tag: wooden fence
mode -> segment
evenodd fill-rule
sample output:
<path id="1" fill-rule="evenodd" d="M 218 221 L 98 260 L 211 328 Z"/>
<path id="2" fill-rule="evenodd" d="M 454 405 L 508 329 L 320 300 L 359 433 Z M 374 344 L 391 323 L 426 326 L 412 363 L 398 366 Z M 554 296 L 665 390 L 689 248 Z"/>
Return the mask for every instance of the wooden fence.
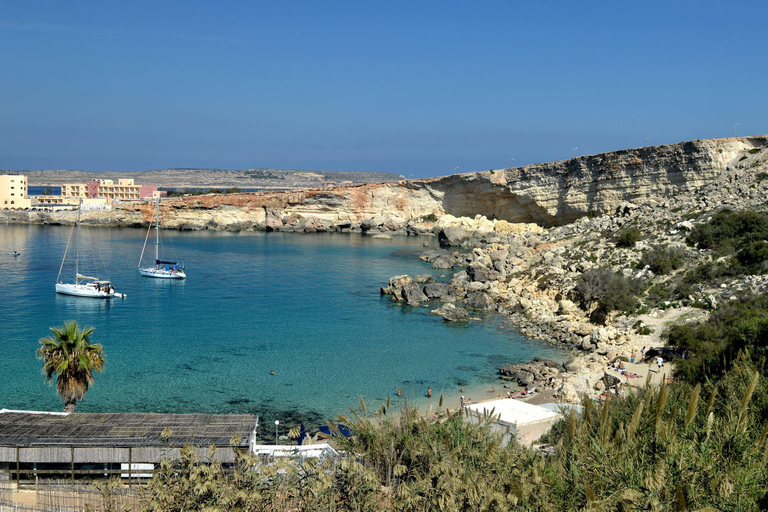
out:
<path id="1" fill-rule="evenodd" d="M 33 497 L 34 504 L 19 502 L 13 498 L 13 483 L 7 480 L 0 482 L 0 512 L 64 512 L 90 510 L 94 512 L 103 512 L 117 510 L 139 510 L 146 499 L 146 493 L 143 488 L 129 487 L 113 482 L 103 482 L 98 484 L 84 483 L 73 483 L 69 480 L 51 480 L 41 481 L 28 491 L 27 497 Z"/>

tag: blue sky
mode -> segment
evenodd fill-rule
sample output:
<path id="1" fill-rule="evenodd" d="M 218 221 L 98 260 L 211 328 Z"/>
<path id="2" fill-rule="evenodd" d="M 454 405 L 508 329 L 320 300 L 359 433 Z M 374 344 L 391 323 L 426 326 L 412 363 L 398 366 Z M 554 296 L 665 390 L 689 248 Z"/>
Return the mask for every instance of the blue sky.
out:
<path id="1" fill-rule="evenodd" d="M 755 1 L 580 2 L 328 1 L 41 2 L 25 1 L 0 3 L 0 169 L 76 169 L 121 171 L 179 167 L 251 168 L 385 171 L 420 177 L 498 168 L 569 158 L 573 147 L 577 155 L 641 146 L 645 137 L 651 145 L 695 139 L 731 136 L 737 122 L 739 135 L 768 133 L 767 74 L 763 59 L 768 46 L 768 3 Z"/>

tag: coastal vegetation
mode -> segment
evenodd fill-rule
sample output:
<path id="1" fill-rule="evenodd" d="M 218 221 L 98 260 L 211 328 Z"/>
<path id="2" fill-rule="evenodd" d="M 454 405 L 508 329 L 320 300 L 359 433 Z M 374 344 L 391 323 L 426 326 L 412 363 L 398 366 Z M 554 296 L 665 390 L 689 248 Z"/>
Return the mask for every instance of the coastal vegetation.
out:
<path id="1" fill-rule="evenodd" d="M 150 485 L 146 510 L 403 510 L 426 511 L 512 510 L 529 511 L 601 510 L 620 511 L 661 510 L 764 510 L 768 505 L 768 428 L 765 421 L 768 385 L 759 367 L 743 352 L 719 379 L 694 383 L 683 382 L 637 388 L 625 398 L 596 403 L 585 399 L 583 415 L 570 414 L 547 435 L 545 450 L 536 450 L 511 443 L 505 447 L 486 421 L 467 421 L 462 412 L 442 413 L 438 419 L 420 414 L 416 409 L 406 407 L 394 416 L 384 405 L 374 418 L 360 411 L 347 420 L 355 436 L 336 443 L 346 454 L 340 461 L 308 462 L 277 462 L 272 465 L 258 464 L 252 456 L 242 455 L 235 473 L 226 473 L 216 461 L 197 460 L 192 449 L 182 451 L 180 457 L 164 461 Z"/>
<path id="2" fill-rule="evenodd" d="M 591 312 L 590 319 L 595 323 L 604 324 L 608 314 L 614 311 L 630 311 L 636 306 L 638 293 L 642 287 L 642 283 L 638 280 L 634 280 L 615 273 L 608 266 L 586 271 L 580 278 L 574 289 L 574 293 L 581 302 L 584 309 Z"/>
<path id="3" fill-rule="evenodd" d="M 64 412 L 74 412 L 77 401 L 81 401 L 89 388 L 94 382 L 94 372 L 104 371 L 105 355 L 101 344 L 92 343 L 90 338 L 94 331 L 93 327 L 80 328 L 75 321 L 65 321 L 63 327 L 51 327 L 52 336 L 45 337 L 39 340 L 41 346 L 37 349 L 37 357 L 43 361 L 42 370 L 48 383 L 56 380 L 56 391 L 64 402 Z"/>
<path id="4" fill-rule="evenodd" d="M 636 227 L 631 227 L 621 232 L 617 238 L 616 246 L 622 248 L 630 248 L 634 247 L 636 242 L 640 241 L 642 238 L 642 232 Z"/>
<path id="5" fill-rule="evenodd" d="M 703 322 L 681 324 L 671 326 L 665 335 L 668 344 L 676 348 L 678 352 L 685 352 L 687 356 L 676 363 L 678 373 L 689 382 L 694 383 L 718 378 L 730 370 L 739 354 L 748 359 L 768 377 L 768 371 L 765 367 L 765 361 L 768 354 L 768 298 L 763 295 L 748 295 L 724 304 L 710 314 L 707 320 Z M 763 417 L 768 418 L 768 409 Z"/>

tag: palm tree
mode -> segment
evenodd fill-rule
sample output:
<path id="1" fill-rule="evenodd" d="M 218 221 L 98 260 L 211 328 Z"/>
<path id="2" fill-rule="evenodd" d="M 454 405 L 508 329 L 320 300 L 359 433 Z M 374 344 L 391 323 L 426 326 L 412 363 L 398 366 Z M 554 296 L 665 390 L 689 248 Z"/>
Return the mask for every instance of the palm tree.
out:
<path id="1" fill-rule="evenodd" d="M 92 344 L 89 338 L 95 329 L 91 327 L 80 329 L 75 321 L 65 321 L 63 327 L 50 327 L 54 335 L 40 339 L 41 346 L 37 352 L 37 357 L 43 361 L 42 371 L 46 376 L 46 380 L 49 384 L 56 376 L 56 388 L 57 392 L 64 402 L 64 412 L 74 412 L 77 400 L 82 400 L 90 385 L 94 384 L 93 371 L 104 371 L 105 357 L 101 344 Z"/>

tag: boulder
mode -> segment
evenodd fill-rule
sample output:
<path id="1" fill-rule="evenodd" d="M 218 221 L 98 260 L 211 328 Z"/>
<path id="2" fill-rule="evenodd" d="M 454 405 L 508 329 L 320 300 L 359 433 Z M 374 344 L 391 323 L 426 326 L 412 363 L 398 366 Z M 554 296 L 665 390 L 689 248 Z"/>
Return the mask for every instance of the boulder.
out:
<path id="1" fill-rule="evenodd" d="M 489 256 L 492 262 L 496 262 L 505 261 L 509 255 L 509 251 L 505 249 L 499 249 L 494 251 L 490 252 Z"/>
<path id="2" fill-rule="evenodd" d="M 434 261 L 432 267 L 435 269 L 449 269 L 453 268 L 453 261 L 451 257 L 444 254 L 437 257 Z"/>
<path id="3" fill-rule="evenodd" d="M 399 276 L 394 276 L 389 279 L 388 286 L 381 289 L 381 293 L 387 295 L 392 295 L 392 299 L 395 301 L 401 302 L 406 300 L 403 294 L 403 288 L 408 284 L 413 282 L 412 278 L 407 275 L 403 275 Z"/>
<path id="4" fill-rule="evenodd" d="M 482 292 L 475 292 L 468 294 L 465 300 L 465 305 L 470 308 L 480 310 L 491 310 L 495 308 L 495 303 L 493 299 L 487 294 Z"/>
<path id="5" fill-rule="evenodd" d="M 283 222 L 281 217 L 277 213 L 273 212 L 269 212 L 266 217 L 265 224 L 265 229 L 267 232 L 280 231 L 283 227 Z"/>
<path id="6" fill-rule="evenodd" d="M 616 332 L 614 328 L 610 327 L 597 327 L 590 333 L 591 343 L 596 345 L 605 344 L 609 343 L 615 338 Z"/>
<path id="7" fill-rule="evenodd" d="M 349 220 L 341 220 L 336 222 L 335 227 L 336 229 L 340 231 L 353 228 L 352 227 L 352 222 Z"/>
<path id="8" fill-rule="evenodd" d="M 435 279 L 434 278 L 431 274 L 421 274 L 414 276 L 413 279 L 416 283 L 423 284 L 430 283 L 434 283 Z"/>
<path id="9" fill-rule="evenodd" d="M 373 221 L 370 217 L 365 219 L 360 220 L 360 229 L 364 232 L 368 231 L 373 228 Z"/>
<path id="10" fill-rule="evenodd" d="M 412 304 L 428 300 L 427 296 L 423 292 L 420 287 L 416 283 L 411 280 L 410 282 L 404 284 L 402 290 L 402 295 L 406 302 Z"/>
<path id="11" fill-rule="evenodd" d="M 560 315 L 565 315 L 573 313 L 577 310 L 577 306 L 570 300 L 565 299 L 559 301 L 558 306 L 559 306 L 557 312 Z"/>
<path id="12" fill-rule="evenodd" d="M 542 364 L 547 367 L 560 371 L 564 368 L 564 365 L 549 359 L 538 357 L 534 357 L 533 361 Z"/>
<path id="13" fill-rule="evenodd" d="M 307 217 L 304 223 L 303 231 L 307 233 L 322 231 L 326 231 L 326 228 L 324 224 L 323 220 L 317 217 Z"/>
<path id="14" fill-rule="evenodd" d="M 449 302 L 455 301 L 455 295 L 452 288 L 448 285 L 444 283 L 429 283 L 424 286 L 424 294 L 430 299 L 437 299 Z"/>
<path id="15" fill-rule="evenodd" d="M 448 226 L 441 229 L 438 234 L 438 241 L 441 246 L 461 246 L 463 242 L 469 240 L 470 234 L 463 228 L 459 226 Z"/>
<path id="16" fill-rule="evenodd" d="M 391 231 L 396 231 L 403 230 L 406 225 L 406 221 L 402 217 L 395 215 L 390 215 L 385 218 L 383 225 L 384 227 Z"/>
<path id="17" fill-rule="evenodd" d="M 564 402 L 572 403 L 576 403 L 580 402 L 580 399 L 573 384 L 569 382 L 563 382 L 559 388 L 555 393 L 554 396 L 560 400 Z"/>
<path id="18" fill-rule="evenodd" d="M 451 303 L 447 303 L 440 308 L 432 311 L 431 313 L 442 317 L 447 322 L 468 322 L 470 317 L 468 312 L 464 309 Z"/>
<path id="19" fill-rule="evenodd" d="M 467 268 L 467 272 L 469 276 L 472 281 L 486 282 L 490 280 L 492 275 L 491 270 L 487 267 L 478 262 L 472 262 Z"/>
<path id="20" fill-rule="evenodd" d="M 437 260 L 441 256 L 449 256 L 448 251 L 444 250 L 439 250 L 431 249 L 423 252 L 420 256 L 420 260 L 432 263 Z"/>

